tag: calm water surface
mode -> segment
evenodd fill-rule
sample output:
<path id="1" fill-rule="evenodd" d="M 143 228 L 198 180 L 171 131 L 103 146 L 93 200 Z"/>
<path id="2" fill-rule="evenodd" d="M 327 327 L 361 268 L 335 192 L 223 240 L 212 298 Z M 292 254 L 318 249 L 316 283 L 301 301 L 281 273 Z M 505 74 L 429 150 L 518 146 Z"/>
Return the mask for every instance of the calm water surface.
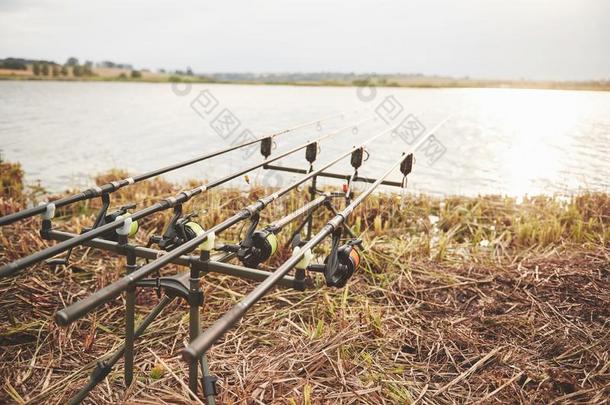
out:
<path id="1" fill-rule="evenodd" d="M 5 159 L 22 163 L 30 182 L 38 181 L 52 192 L 91 184 L 92 175 L 113 167 L 124 168 L 135 174 L 224 147 L 237 139 L 238 133 L 247 128 L 257 135 L 341 112 L 357 112 L 278 138 L 277 147 L 282 150 L 369 116 L 386 97 L 394 96 L 407 113 L 413 114 L 429 129 L 449 114 L 453 118 L 435 135 L 447 148 L 446 154 L 431 167 L 419 158 L 409 182 L 410 189 L 423 193 L 472 195 L 494 193 L 517 195 L 545 193 L 569 193 L 585 190 L 610 190 L 610 93 L 538 90 L 490 89 L 379 89 L 373 100 L 363 101 L 354 88 L 220 85 L 197 84 L 178 96 L 169 84 L 26 82 L 0 81 L 0 148 Z M 166 175 L 170 180 L 215 179 L 261 159 L 257 152 L 246 159 L 244 153 L 237 152 Z M 376 176 L 408 146 L 400 138 L 387 135 L 370 147 L 371 158 L 359 172 L 364 175 Z M 325 141 L 318 162 L 327 161 L 356 142 L 385 128 L 385 124 L 380 119 Z M 228 108 L 242 124 L 236 133 L 223 139 L 209 126 L 216 112 Z M 193 110 L 190 103 L 205 89 L 219 102 L 214 114 L 202 117 Z M 291 176 L 271 177 L 258 170 L 252 177 L 272 184 L 289 181 Z M 283 159 L 281 163 L 306 167 L 302 153 L 291 159 Z M 334 170 L 349 170 L 347 162 Z M 244 184 L 244 179 L 236 179 L 232 185 Z"/>

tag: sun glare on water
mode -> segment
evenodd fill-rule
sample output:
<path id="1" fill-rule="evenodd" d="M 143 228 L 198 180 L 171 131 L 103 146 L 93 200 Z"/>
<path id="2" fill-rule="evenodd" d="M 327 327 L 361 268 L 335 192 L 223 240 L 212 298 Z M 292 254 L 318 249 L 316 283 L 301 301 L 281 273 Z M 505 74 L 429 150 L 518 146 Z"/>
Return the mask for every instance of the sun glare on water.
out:
<path id="1" fill-rule="evenodd" d="M 494 90 L 497 94 L 493 108 L 499 116 L 509 138 L 496 150 L 497 160 L 502 167 L 504 192 L 511 195 L 519 195 L 541 193 L 548 191 L 547 179 L 564 178 L 563 174 L 569 161 L 570 145 L 572 138 L 571 131 L 576 127 L 583 112 L 582 104 L 569 103 L 556 91 L 524 90 Z M 571 188 L 570 179 L 565 178 L 561 187 Z M 558 184 L 553 184 L 556 189 Z"/>

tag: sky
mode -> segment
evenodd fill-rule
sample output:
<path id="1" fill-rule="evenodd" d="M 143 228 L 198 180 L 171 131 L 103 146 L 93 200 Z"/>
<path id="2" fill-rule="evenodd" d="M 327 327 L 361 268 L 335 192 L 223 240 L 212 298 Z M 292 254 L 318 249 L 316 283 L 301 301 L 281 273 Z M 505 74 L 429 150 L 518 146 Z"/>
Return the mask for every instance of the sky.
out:
<path id="1" fill-rule="evenodd" d="M 137 68 L 184 70 L 189 65 L 197 73 L 232 72 L 278 73 L 287 72 L 419 73 L 433 75 L 497 79 L 583 80 L 610 79 L 610 0 L 419 0 L 403 1 L 364 0 L 326 1 L 258 0 L 216 1 L 106 0 L 102 1 L 52 0 L 0 0 L 0 57 L 20 57 L 64 62 L 70 56 L 96 61 L 106 60 L 132 64 Z"/>

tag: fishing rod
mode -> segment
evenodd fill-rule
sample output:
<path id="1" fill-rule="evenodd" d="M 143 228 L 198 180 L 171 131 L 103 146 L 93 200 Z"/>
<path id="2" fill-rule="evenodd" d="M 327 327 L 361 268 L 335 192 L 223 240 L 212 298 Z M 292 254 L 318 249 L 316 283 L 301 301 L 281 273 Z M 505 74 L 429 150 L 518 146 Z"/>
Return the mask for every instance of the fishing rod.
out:
<path id="1" fill-rule="evenodd" d="M 267 143 L 270 152 L 271 142 L 273 138 L 313 125 L 339 117 L 345 116 L 341 113 L 322 118 L 318 120 L 305 122 L 296 126 L 265 135 L 253 140 L 248 141 L 209 153 L 192 158 L 184 161 L 147 172 L 136 176 L 110 182 L 100 186 L 92 187 L 79 193 L 23 210 L 0 217 L 0 226 L 11 224 L 17 221 L 31 217 L 36 215 L 45 213 L 49 208 L 53 209 L 69 205 L 78 202 L 92 199 L 106 193 L 112 193 L 122 188 L 199 162 L 239 149 L 261 142 Z"/>
<path id="2" fill-rule="evenodd" d="M 400 166 L 404 179 L 411 170 L 413 159 L 413 154 L 406 155 L 403 153 L 399 159 L 380 177 L 366 190 L 355 199 L 342 211 L 336 215 L 315 235 L 299 249 L 295 249 L 294 254 L 265 280 L 201 334 L 182 352 L 183 359 L 190 363 L 194 362 L 212 346 L 214 342 L 237 323 L 253 305 L 257 302 L 291 270 L 311 254 L 311 250 L 325 239 L 329 235 L 333 234 L 333 249 L 335 253 L 334 257 L 330 256 L 325 267 L 333 271 L 325 272 L 326 279 L 339 284 L 345 278 L 345 274 L 337 274 L 339 267 L 336 244 L 337 246 L 344 222 L 354 210 L 360 204 L 391 174 L 396 167 Z"/>
<path id="3" fill-rule="evenodd" d="M 268 158 L 261 162 L 209 183 L 201 185 L 190 190 L 183 191 L 174 196 L 163 199 L 149 207 L 128 215 L 117 215 L 112 220 L 91 229 L 74 238 L 62 242 L 0 267 L 0 277 L 5 277 L 13 274 L 36 263 L 49 258 L 99 236 L 107 235 L 113 231 L 122 228 L 128 233 L 132 233 L 134 223 L 137 229 L 137 220 L 158 212 L 181 205 L 193 197 L 261 167 L 313 145 L 317 146 L 320 141 L 367 122 L 376 119 L 371 117 L 323 135 L 313 140 L 300 145 L 272 158 Z M 45 232 L 45 225 L 43 220 L 43 228 L 41 232 Z"/>
<path id="4" fill-rule="evenodd" d="M 215 239 L 215 235 L 244 220 L 257 216 L 267 206 L 308 180 L 318 175 L 324 170 L 335 164 L 355 151 L 360 149 L 376 139 L 393 130 L 393 128 L 389 128 L 375 135 L 359 145 L 353 147 L 325 164 L 320 168 L 305 175 L 289 185 L 271 194 L 266 196 L 247 206 L 222 222 L 201 233 L 192 239 L 157 259 L 143 266 L 124 277 L 83 299 L 72 304 L 66 308 L 55 313 L 54 318 L 57 324 L 64 326 L 69 324 L 101 305 L 112 300 L 132 287 L 136 282 L 153 273 L 170 263 L 176 258 L 195 249 L 204 242 Z"/>

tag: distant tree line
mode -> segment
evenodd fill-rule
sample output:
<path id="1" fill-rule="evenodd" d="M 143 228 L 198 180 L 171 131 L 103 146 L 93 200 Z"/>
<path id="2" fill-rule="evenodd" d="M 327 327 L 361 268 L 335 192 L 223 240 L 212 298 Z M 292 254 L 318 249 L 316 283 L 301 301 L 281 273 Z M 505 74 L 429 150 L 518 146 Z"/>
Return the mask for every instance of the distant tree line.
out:
<path id="1" fill-rule="evenodd" d="M 87 77 L 96 76 L 93 70 L 94 64 L 92 61 L 85 61 L 82 65 L 76 57 L 71 57 L 62 65 L 53 61 L 25 59 L 21 58 L 12 58 L 0 59 L 0 69 L 19 70 L 27 71 L 31 68 L 34 76 L 39 76 L 66 77 L 70 76 L 77 77 Z M 149 72 L 149 69 L 137 70 L 133 68 L 133 65 L 125 63 L 117 63 L 106 60 L 95 64 L 96 68 L 121 69 L 129 71 L 127 72 L 121 72 L 117 77 L 121 79 L 131 78 L 134 79 L 139 79 L 143 77 L 143 73 Z M 182 76 L 196 76 L 191 67 L 187 66 L 185 70 L 172 70 L 158 69 L 158 73 L 163 74 L 169 74 L 172 81 L 180 81 Z"/>
<path id="2" fill-rule="evenodd" d="M 25 59 L 11 58 L 7 58 L 5 59 L 0 61 L 0 68 L 4 69 L 19 70 L 27 70 L 27 62 Z"/>
<path id="3" fill-rule="evenodd" d="M 187 67 L 186 70 L 187 71 L 177 70 L 174 73 L 177 75 L 181 75 L 192 76 L 194 75 L 193 71 L 191 67 Z"/>
<path id="4" fill-rule="evenodd" d="M 127 64 L 117 63 L 110 61 L 104 61 L 97 63 L 97 67 L 104 68 L 115 68 L 122 69 L 133 70 L 133 66 L 131 64 Z"/>
<path id="5" fill-rule="evenodd" d="M 87 61 L 83 64 L 79 64 L 78 58 L 70 57 L 63 66 L 54 62 L 38 61 L 34 61 L 32 64 L 32 71 L 35 76 L 50 76 L 57 77 L 61 76 L 66 77 L 71 73 L 73 77 L 89 77 L 94 75 L 93 70 L 93 62 Z"/>

